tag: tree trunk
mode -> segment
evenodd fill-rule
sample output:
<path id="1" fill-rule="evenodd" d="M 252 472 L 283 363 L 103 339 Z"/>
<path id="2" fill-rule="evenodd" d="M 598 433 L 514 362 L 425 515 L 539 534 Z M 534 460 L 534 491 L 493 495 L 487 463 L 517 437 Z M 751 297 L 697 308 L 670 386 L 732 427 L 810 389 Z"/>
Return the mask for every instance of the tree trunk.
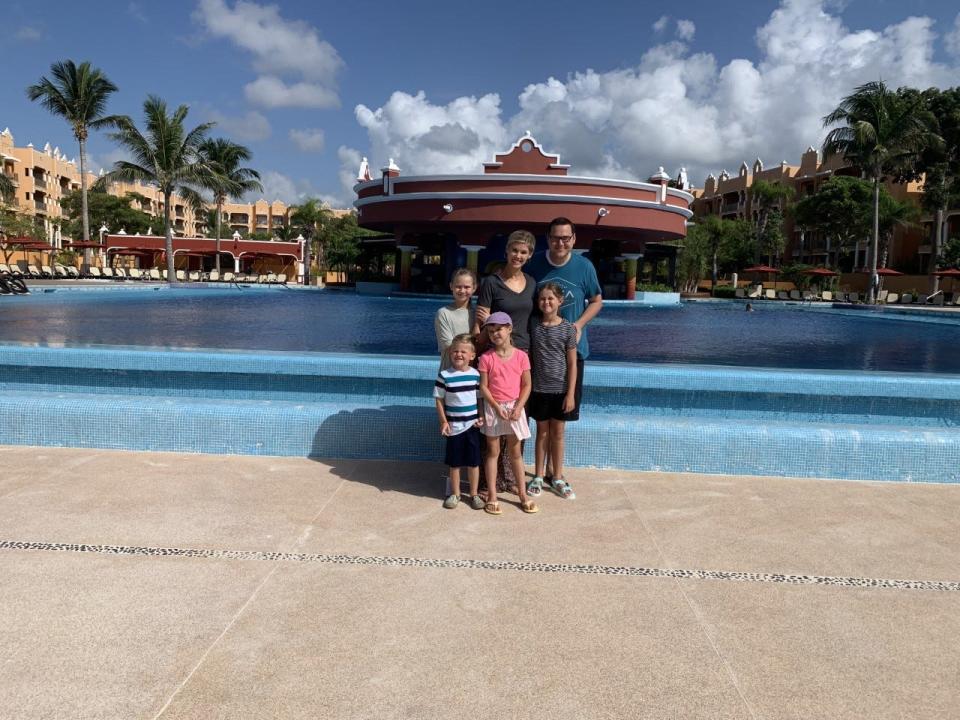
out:
<path id="1" fill-rule="evenodd" d="M 163 193 L 164 197 L 164 215 L 165 237 L 165 245 L 167 260 L 168 283 L 172 284 L 176 282 L 176 277 L 172 236 L 172 229 L 170 221 L 170 199 L 171 191 L 165 189 Z"/>
<path id="2" fill-rule="evenodd" d="M 931 257 L 929 271 L 930 275 L 930 281 L 929 286 L 931 295 L 935 293 L 939 290 L 939 276 L 932 274 L 938 270 L 938 261 L 942 252 L 942 240 L 944 220 L 944 208 L 937 208 L 935 234 L 933 240 Z"/>
<path id="3" fill-rule="evenodd" d="M 216 239 L 216 245 L 215 268 L 218 274 L 220 273 L 220 248 L 222 209 L 223 202 L 218 196 L 217 201 Z"/>
<path id="4" fill-rule="evenodd" d="M 879 201 L 880 179 L 879 175 L 874 177 L 874 205 L 873 228 L 873 235 L 871 245 L 870 269 L 871 271 L 867 302 L 873 304 L 876 298 L 876 291 L 879 278 L 877 272 L 877 265 L 879 245 Z"/>
<path id="5" fill-rule="evenodd" d="M 718 265 L 717 261 L 718 253 L 716 249 L 715 249 L 712 256 L 712 276 L 711 293 L 711 297 L 715 296 L 715 290 L 717 282 L 718 276 Z"/>
<path id="6" fill-rule="evenodd" d="M 82 216 L 82 238 L 83 242 L 89 242 L 90 238 L 88 208 L 88 199 L 86 177 L 86 141 L 82 138 L 78 138 L 80 153 L 79 163 L 81 190 Z M 89 266 L 92 262 L 92 248 L 84 248 L 84 262 Z"/>

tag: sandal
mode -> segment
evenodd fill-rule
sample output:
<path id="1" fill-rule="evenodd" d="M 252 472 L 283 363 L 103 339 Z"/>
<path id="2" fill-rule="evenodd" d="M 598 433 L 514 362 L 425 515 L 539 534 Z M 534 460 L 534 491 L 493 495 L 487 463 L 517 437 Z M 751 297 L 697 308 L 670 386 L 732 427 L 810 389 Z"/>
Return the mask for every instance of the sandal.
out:
<path id="1" fill-rule="evenodd" d="M 521 508 L 525 513 L 529 514 L 533 514 L 539 512 L 539 507 L 531 500 L 527 500 L 521 503 Z"/>
<path id="2" fill-rule="evenodd" d="M 500 509 L 499 502 L 487 502 L 483 509 L 487 513 L 493 515 L 502 515 L 502 510 Z"/>
<path id="3" fill-rule="evenodd" d="M 478 495 L 473 495 L 470 501 L 471 508 L 475 510 L 480 510 L 484 509 L 485 504 L 483 499 Z"/>
<path id="4" fill-rule="evenodd" d="M 556 494 L 565 499 L 572 500 L 576 498 L 576 496 L 571 485 L 562 478 L 553 478 L 551 481 L 551 486 Z"/>
<path id="5" fill-rule="evenodd" d="M 535 476 L 526 486 L 526 491 L 528 495 L 535 497 L 541 496 L 543 483 L 543 478 L 539 476 Z"/>
<path id="6" fill-rule="evenodd" d="M 447 497 L 443 503 L 443 507 L 446 509 L 452 509 L 456 508 L 460 501 L 460 496 L 456 494 L 452 494 Z"/>

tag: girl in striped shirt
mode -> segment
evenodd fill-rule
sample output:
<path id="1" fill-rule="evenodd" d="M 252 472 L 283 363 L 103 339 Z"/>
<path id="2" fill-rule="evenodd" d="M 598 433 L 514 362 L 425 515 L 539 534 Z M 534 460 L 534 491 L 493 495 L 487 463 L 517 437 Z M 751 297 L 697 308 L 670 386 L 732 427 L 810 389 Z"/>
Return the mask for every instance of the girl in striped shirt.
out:
<path id="1" fill-rule="evenodd" d="M 574 409 L 577 371 L 577 328 L 558 314 L 564 298 L 563 288 L 555 282 L 545 282 L 538 290 L 537 301 L 541 317 L 532 321 L 531 336 L 532 390 L 527 407 L 529 416 L 536 421 L 535 464 L 535 477 L 527 484 L 527 493 L 535 497 L 541 494 L 547 452 L 549 451 L 553 476 L 551 487 L 561 498 L 573 500 L 576 494 L 563 477 L 564 438 L 566 415 Z"/>

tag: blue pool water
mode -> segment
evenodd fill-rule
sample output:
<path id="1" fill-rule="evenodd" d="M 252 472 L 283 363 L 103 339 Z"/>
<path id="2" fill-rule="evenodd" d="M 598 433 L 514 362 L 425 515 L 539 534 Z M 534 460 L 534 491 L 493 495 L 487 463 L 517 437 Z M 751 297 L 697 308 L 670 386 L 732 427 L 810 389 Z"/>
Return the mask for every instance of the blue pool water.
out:
<path id="1" fill-rule="evenodd" d="M 0 298 L 0 342 L 52 345 L 96 345 L 424 355 L 435 355 L 432 316 L 443 300 L 369 297 L 342 292 L 312 292 L 282 289 L 119 289 L 75 290 Z M 736 303 L 697 303 L 671 307 L 649 308 L 608 304 L 590 327 L 592 360 L 758 367 L 945 373 L 960 373 L 960 319 L 915 318 L 888 312 L 845 312 L 817 306 L 804 308 L 760 303 L 752 314 Z"/>

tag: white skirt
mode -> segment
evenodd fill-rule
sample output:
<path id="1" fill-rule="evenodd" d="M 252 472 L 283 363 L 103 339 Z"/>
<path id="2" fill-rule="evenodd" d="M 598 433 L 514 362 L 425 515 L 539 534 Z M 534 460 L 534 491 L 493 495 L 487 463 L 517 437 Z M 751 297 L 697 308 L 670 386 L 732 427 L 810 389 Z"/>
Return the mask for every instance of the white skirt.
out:
<path id="1" fill-rule="evenodd" d="M 521 440 L 525 440 L 531 437 L 528 420 L 525 411 L 521 411 L 520 419 L 513 421 L 501 418 L 495 407 L 484 401 L 484 424 L 480 429 L 484 435 L 494 437 L 509 435 L 514 435 Z M 500 406 L 509 412 L 515 405 L 517 401 L 501 402 Z"/>

